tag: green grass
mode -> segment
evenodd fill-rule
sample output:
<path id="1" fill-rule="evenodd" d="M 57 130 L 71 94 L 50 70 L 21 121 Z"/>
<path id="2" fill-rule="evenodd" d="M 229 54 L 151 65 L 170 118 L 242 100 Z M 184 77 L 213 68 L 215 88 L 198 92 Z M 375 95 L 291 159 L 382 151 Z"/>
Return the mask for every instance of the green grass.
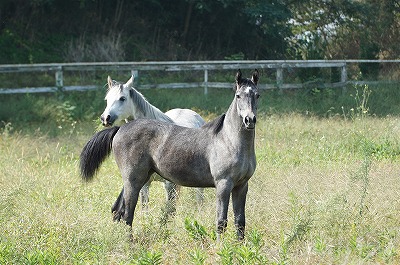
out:
<path id="1" fill-rule="evenodd" d="M 204 205 L 197 205 L 194 189 L 182 188 L 175 216 L 164 222 L 164 191 L 160 182 L 154 182 L 150 189 L 150 203 L 148 212 L 144 212 L 138 207 L 131 232 L 124 224 L 112 222 L 110 209 L 123 185 L 113 158 L 107 159 L 93 183 L 82 183 L 78 173 L 78 160 L 81 149 L 94 132 L 97 123 L 91 121 L 99 115 L 92 106 L 87 113 L 79 104 L 78 95 L 45 98 L 36 107 L 43 109 L 48 104 L 63 103 L 61 110 L 48 111 L 49 119 L 23 120 L 17 114 L 0 126 L 0 232 L 0 264 L 396 264 L 400 263 L 400 142 L 398 138 L 400 131 L 398 112 L 388 116 L 375 101 L 375 93 L 368 94 L 360 90 L 359 94 L 337 95 L 346 99 L 338 101 L 324 94 L 315 105 L 299 102 L 295 95 L 264 92 L 256 132 L 257 170 L 250 181 L 246 207 L 247 223 L 246 241 L 236 242 L 231 209 L 229 213 L 228 230 L 220 242 L 215 242 L 215 195 L 213 189 L 206 189 Z M 207 97 L 185 90 L 167 93 L 170 99 L 160 90 L 144 91 L 150 101 L 164 110 L 185 101 L 185 106 L 194 108 L 210 119 L 227 108 L 232 96 L 225 90 L 217 90 Z M 329 102 L 340 104 L 346 100 L 349 104 L 342 110 L 329 113 L 320 106 L 333 106 Z M 100 92 L 90 92 L 100 98 L 92 100 L 102 110 Z M 16 96 L 24 105 L 29 96 Z M 287 111 L 279 105 L 292 102 Z"/>

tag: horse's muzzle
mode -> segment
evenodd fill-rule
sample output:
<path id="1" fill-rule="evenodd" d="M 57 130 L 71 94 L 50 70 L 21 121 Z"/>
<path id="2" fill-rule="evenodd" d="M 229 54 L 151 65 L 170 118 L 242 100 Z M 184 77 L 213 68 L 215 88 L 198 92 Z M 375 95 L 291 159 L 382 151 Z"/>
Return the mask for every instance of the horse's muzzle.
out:
<path id="1" fill-rule="evenodd" d="M 112 126 L 113 125 L 113 121 L 111 117 L 111 115 L 107 115 L 105 118 L 103 114 L 100 117 L 101 123 L 102 121 L 103 126 L 108 127 Z"/>
<path id="2" fill-rule="evenodd" d="M 244 119 L 244 124 L 246 129 L 251 130 L 255 129 L 256 120 L 256 116 L 251 117 L 247 116 Z"/>

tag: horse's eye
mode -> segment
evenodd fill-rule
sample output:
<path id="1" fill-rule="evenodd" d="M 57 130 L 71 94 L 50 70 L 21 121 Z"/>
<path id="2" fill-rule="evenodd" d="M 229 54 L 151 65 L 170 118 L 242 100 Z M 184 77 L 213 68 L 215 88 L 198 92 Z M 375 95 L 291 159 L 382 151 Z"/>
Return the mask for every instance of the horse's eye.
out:
<path id="1" fill-rule="evenodd" d="M 126 100 L 126 97 L 122 96 L 122 98 L 121 96 L 119 100 L 122 102 Z"/>
<path id="2" fill-rule="evenodd" d="M 239 99 L 240 97 L 240 95 L 238 94 L 236 94 L 236 98 Z"/>

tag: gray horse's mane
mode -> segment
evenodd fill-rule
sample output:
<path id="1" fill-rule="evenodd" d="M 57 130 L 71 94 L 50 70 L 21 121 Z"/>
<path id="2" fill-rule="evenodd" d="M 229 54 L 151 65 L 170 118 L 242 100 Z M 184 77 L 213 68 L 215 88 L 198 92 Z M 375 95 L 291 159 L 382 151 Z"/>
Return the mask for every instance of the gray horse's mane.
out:
<path id="1" fill-rule="evenodd" d="M 212 129 L 214 134 L 217 135 L 220 131 L 222 129 L 225 117 L 225 114 L 223 114 L 221 115 L 215 119 L 207 123 L 202 127 L 207 128 L 208 128 Z"/>

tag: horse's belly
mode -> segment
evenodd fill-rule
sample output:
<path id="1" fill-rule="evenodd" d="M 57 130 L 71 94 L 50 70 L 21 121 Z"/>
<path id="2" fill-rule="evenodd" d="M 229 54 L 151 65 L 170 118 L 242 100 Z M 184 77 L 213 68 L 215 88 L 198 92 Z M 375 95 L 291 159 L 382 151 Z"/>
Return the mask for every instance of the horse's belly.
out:
<path id="1" fill-rule="evenodd" d="M 198 158 L 194 157 L 191 159 L 184 156 L 175 157 L 166 157 L 157 163 L 156 162 L 154 170 L 161 176 L 166 179 L 179 185 L 191 187 L 214 187 L 214 180 L 209 169 L 208 163 L 203 159 Z"/>

